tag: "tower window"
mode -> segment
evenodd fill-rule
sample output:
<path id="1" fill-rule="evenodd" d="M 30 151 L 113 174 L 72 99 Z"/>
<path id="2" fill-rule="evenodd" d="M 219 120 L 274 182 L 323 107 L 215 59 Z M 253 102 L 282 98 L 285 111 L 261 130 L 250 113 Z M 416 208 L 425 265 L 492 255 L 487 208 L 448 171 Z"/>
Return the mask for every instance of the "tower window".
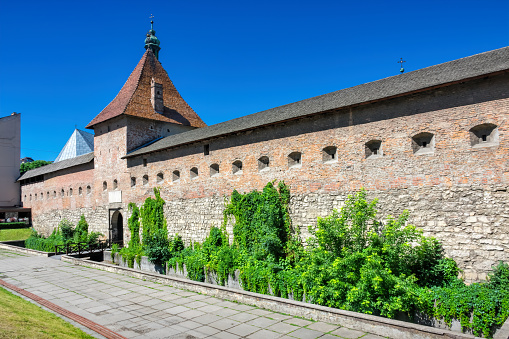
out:
<path id="1" fill-rule="evenodd" d="M 499 144 L 499 132 L 497 126 L 493 124 L 489 123 L 478 125 L 469 130 L 471 146 L 475 148 L 480 147 L 486 147 L 495 146 Z"/>
<path id="2" fill-rule="evenodd" d="M 288 167 L 291 168 L 301 167 L 302 158 L 302 154 L 299 152 L 293 152 L 288 155 Z"/>
<path id="3" fill-rule="evenodd" d="M 219 164 L 215 163 L 210 166 L 210 175 L 211 177 L 219 175 Z"/>
<path id="4" fill-rule="evenodd" d="M 435 144 L 435 137 L 432 133 L 426 132 L 422 132 L 412 137 L 412 147 L 413 153 L 417 155 L 424 154 L 429 154 L 434 152 Z"/>
<path id="5" fill-rule="evenodd" d="M 235 161 L 234 161 L 232 165 L 232 173 L 235 174 L 241 174 L 242 172 L 242 162 L 239 160 Z"/>
<path id="6" fill-rule="evenodd" d="M 136 185 L 136 178 L 135 177 L 131 177 L 131 187 L 135 187 Z"/>
<path id="7" fill-rule="evenodd" d="M 322 161 L 325 163 L 329 162 L 333 162 L 337 161 L 337 147 L 333 146 L 326 146 L 322 151 Z"/>
<path id="8" fill-rule="evenodd" d="M 190 178 L 193 179 L 197 178 L 198 176 L 198 169 L 197 167 L 193 167 L 192 169 L 191 167 L 190 174 Z"/>
<path id="9" fill-rule="evenodd" d="M 270 168 L 269 167 L 270 161 L 269 157 L 265 156 L 263 156 L 258 159 L 258 169 L 259 171 Z"/>
<path id="10" fill-rule="evenodd" d="M 116 190 L 117 190 L 118 186 L 118 182 L 116 178 L 113 182 L 113 189 Z"/>
<path id="11" fill-rule="evenodd" d="M 382 148 L 382 142 L 379 140 L 371 140 L 365 144 L 365 154 L 367 159 L 376 158 L 380 157 L 383 155 Z"/>
<path id="12" fill-rule="evenodd" d="M 148 185 L 149 179 L 148 175 L 144 175 L 142 178 L 143 184 L 144 186 Z"/>
<path id="13" fill-rule="evenodd" d="M 172 176 L 172 181 L 174 182 L 178 182 L 180 179 L 180 172 L 178 170 L 174 170 L 176 171 L 173 171 Z"/>
<path id="14" fill-rule="evenodd" d="M 103 183 L 103 191 L 106 191 L 107 189 L 107 183 L 105 180 Z"/>
<path id="15" fill-rule="evenodd" d="M 164 180 L 164 176 L 162 172 L 160 172 L 159 174 L 158 172 L 156 179 L 157 183 L 162 183 Z"/>

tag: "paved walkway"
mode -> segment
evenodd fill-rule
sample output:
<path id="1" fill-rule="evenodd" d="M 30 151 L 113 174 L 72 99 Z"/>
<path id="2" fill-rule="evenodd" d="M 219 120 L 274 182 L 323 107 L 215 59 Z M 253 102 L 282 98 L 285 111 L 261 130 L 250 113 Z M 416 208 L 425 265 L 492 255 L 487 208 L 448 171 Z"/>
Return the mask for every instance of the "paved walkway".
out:
<path id="1" fill-rule="evenodd" d="M 260 338 L 264 339 L 279 338 L 321 338 L 325 339 L 352 338 L 373 339 L 382 337 L 321 322 L 316 322 L 228 301 L 155 283 L 108 272 L 70 264 L 48 258 L 24 255 L 0 249 L 0 279 L 26 290 L 63 308 L 99 324 L 128 338 L 219 338 L 223 339 L 236 338 Z"/>

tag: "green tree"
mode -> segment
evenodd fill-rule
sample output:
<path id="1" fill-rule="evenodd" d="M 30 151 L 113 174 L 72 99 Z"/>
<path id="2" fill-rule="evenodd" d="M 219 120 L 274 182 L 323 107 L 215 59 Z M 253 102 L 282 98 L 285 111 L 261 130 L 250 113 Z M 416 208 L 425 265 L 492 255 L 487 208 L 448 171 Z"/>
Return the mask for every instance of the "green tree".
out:
<path id="1" fill-rule="evenodd" d="M 20 166 L 20 173 L 22 174 L 30 170 L 47 165 L 52 163 L 52 161 L 36 160 L 35 161 L 28 163 L 22 163 Z"/>

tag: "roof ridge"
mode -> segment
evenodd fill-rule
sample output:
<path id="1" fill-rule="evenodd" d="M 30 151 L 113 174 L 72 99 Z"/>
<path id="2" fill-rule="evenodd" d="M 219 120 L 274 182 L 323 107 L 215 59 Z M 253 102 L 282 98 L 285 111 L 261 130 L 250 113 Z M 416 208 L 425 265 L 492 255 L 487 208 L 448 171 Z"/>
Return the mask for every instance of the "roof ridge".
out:
<path id="1" fill-rule="evenodd" d="M 233 133 L 252 129 L 329 111 L 388 99 L 455 83 L 509 71 L 509 46 L 441 63 L 406 73 L 384 78 L 350 87 L 265 110 L 246 115 L 212 125 L 166 137 L 146 147 L 130 152 L 121 158 L 127 158 L 157 151 Z"/>

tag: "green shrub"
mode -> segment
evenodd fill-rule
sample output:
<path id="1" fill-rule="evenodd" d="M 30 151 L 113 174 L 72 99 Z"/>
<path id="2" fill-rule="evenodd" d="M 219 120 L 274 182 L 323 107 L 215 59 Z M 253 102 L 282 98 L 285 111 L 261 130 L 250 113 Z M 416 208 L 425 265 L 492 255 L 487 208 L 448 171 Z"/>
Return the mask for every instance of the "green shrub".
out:
<path id="1" fill-rule="evenodd" d="M 46 252 L 55 252 L 55 246 L 59 246 L 80 241 L 86 242 L 89 244 L 94 244 L 98 242 L 99 238 L 102 234 L 98 232 L 94 232 L 88 233 L 88 225 L 83 215 L 74 230 L 72 223 L 65 219 L 61 220 L 58 228 L 53 230 L 52 234 L 47 238 L 34 231 L 26 241 L 25 239 L 25 247 Z"/>
<path id="2" fill-rule="evenodd" d="M 7 223 L 0 223 L 0 229 L 14 229 L 25 228 L 29 228 L 30 226 L 31 225 L 24 223 L 26 222 L 11 222 Z"/>

